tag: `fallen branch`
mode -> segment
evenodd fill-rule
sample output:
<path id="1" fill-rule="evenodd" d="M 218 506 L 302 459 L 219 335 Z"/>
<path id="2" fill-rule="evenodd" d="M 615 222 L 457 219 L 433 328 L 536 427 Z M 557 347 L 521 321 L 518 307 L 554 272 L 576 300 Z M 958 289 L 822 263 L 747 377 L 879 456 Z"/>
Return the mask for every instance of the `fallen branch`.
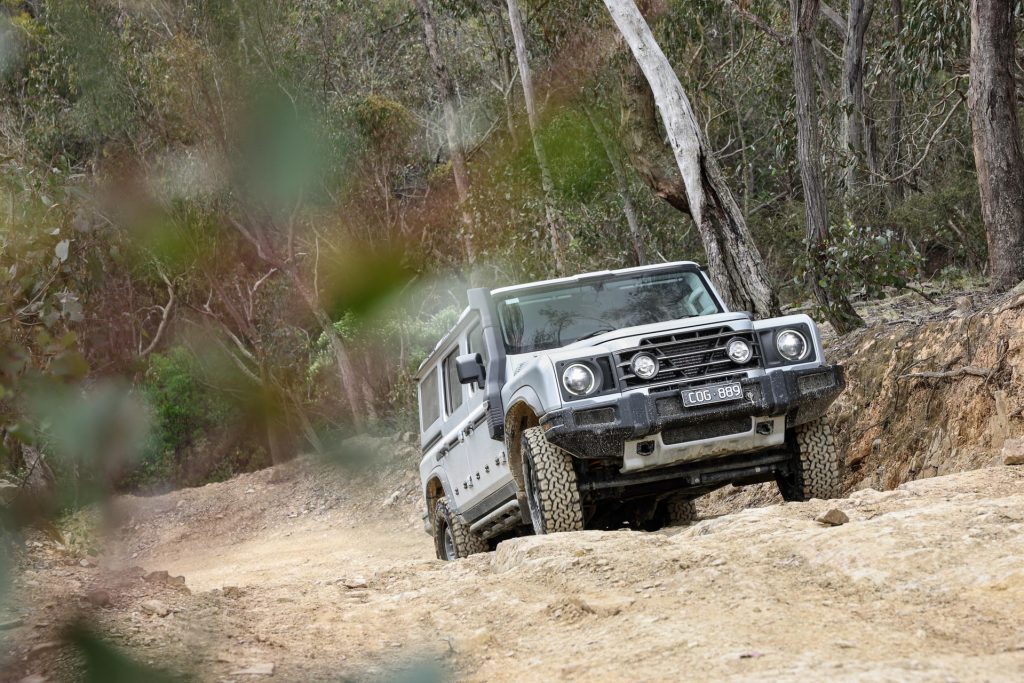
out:
<path id="1" fill-rule="evenodd" d="M 965 366 L 955 370 L 940 372 L 928 372 L 910 373 L 899 376 L 897 380 L 908 379 L 921 379 L 950 380 L 965 376 L 972 376 L 987 379 L 991 377 L 994 372 L 993 369 L 970 366 Z"/>

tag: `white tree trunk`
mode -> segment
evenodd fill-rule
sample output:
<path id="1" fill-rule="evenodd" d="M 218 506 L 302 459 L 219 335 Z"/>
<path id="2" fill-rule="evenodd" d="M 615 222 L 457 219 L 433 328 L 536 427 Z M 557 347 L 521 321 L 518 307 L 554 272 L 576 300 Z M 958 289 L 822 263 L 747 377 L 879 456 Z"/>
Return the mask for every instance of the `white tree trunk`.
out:
<path id="1" fill-rule="evenodd" d="M 469 206 L 469 188 L 468 173 L 461 132 L 455 108 L 455 88 L 436 34 L 436 28 L 429 0 L 415 0 L 424 26 L 424 41 L 431 63 L 444 111 L 446 137 L 459 204 L 463 243 L 467 267 L 471 268 L 476 259 L 472 241 L 473 229 L 473 221 Z"/>
<path id="2" fill-rule="evenodd" d="M 559 231 L 560 218 L 553 204 L 554 200 L 553 196 L 554 186 L 544 150 L 539 135 L 539 120 L 537 114 L 531 73 L 522 19 L 517 0 L 507 0 L 509 19 L 515 45 L 517 59 L 527 115 L 535 155 L 541 175 L 542 187 L 545 197 L 545 209 L 547 226 L 556 270 L 560 276 L 565 273 L 561 242 Z"/>
<path id="3" fill-rule="evenodd" d="M 657 43 L 646 21 L 633 0 L 603 0 L 614 22 L 628 45 L 651 89 L 684 183 L 689 212 L 695 223 L 704 245 L 711 276 L 734 310 L 746 310 L 760 317 L 770 317 L 779 313 L 778 300 L 761 257 L 754 244 L 745 220 L 728 187 L 698 124 L 687 95 L 666 56 Z"/>
<path id="4" fill-rule="evenodd" d="M 648 25 L 633 0 L 603 0 L 606 6 L 648 81 L 652 90 L 678 166 L 683 178 L 690 207 L 690 211 L 695 223 L 700 224 L 706 201 L 701 180 L 701 143 L 702 133 L 698 126 L 688 98 L 666 56 L 657 43 Z"/>

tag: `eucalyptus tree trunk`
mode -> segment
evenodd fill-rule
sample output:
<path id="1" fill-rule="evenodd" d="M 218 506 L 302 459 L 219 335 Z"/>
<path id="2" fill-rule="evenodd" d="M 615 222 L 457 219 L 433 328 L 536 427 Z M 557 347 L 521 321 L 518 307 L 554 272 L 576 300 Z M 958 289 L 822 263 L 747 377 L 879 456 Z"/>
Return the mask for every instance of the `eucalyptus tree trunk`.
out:
<path id="1" fill-rule="evenodd" d="M 1015 47 L 1011 0 L 971 0 L 971 37 L 969 107 L 974 139 L 973 146 L 981 200 L 982 215 L 987 235 L 992 290 L 999 292 L 1009 290 L 1024 279 L 1024 156 L 1017 113 L 1013 69 Z"/>
<path id="2" fill-rule="evenodd" d="M 628 181 L 619 151 L 613 143 L 600 122 L 589 107 L 585 107 L 585 112 L 604 150 L 612 170 L 623 205 L 623 212 L 628 224 L 631 241 L 638 265 L 646 265 L 646 258 L 639 223 L 629 189 Z"/>
<path id="3" fill-rule="evenodd" d="M 818 0 L 790 0 L 794 82 L 796 90 L 798 142 L 797 151 L 805 202 L 807 241 L 815 271 L 810 278 L 815 298 L 838 333 L 843 334 L 864 324 L 837 283 L 826 280 L 826 248 L 829 238 L 829 220 L 821 164 L 819 118 L 813 74 L 814 36 L 819 11 Z"/>
<path id="4" fill-rule="evenodd" d="M 712 278 L 733 309 L 749 311 L 759 317 L 769 317 L 779 312 L 778 300 L 761 257 L 751 237 L 744 218 L 729 189 L 694 114 L 688 98 L 671 66 L 633 0 L 604 0 L 605 5 L 639 65 L 649 85 L 666 130 L 685 189 L 685 204 L 694 221 L 704 245 Z"/>
<path id="5" fill-rule="evenodd" d="M 467 265 L 475 262 L 475 253 L 472 240 L 473 232 L 473 220 L 468 203 L 469 195 L 469 182 L 465 155 L 460 128 L 455 106 L 456 95 L 453 81 L 450 75 L 438 41 L 435 22 L 429 0 L 414 0 L 424 25 L 424 40 L 443 107 L 444 113 L 446 138 L 452 165 L 452 170 L 459 202 L 460 217 L 462 224 L 463 244 Z"/>
<path id="6" fill-rule="evenodd" d="M 858 170 L 859 160 L 871 158 L 871 153 L 866 122 L 864 77 L 865 65 L 865 37 L 874 7 L 874 0 L 850 0 L 850 5 L 844 42 L 842 86 L 842 96 L 844 108 L 842 135 L 845 151 L 847 155 L 845 174 L 846 190 L 848 194 L 854 193 L 859 185 Z"/>
<path id="7" fill-rule="evenodd" d="M 561 219 L 554 205 L 554 186 L 547 159 L 540 137 L 539 125 L 527 48 L 521 14 L 517 0 L 507 0 L 510 27 L 513 35 L 528 121 L 535 155 L 541 175 L 542 188 L 544 195 L 546 221 L 556 272 L 560 275 L 565 273 L 563 252 L 560 236 Z"/>
<path id="8" fill-rule="evenodd" d="M 890 70 L 889 85 L 890 111 L 889 109 L 888 142 L 885 157 L 885 173 L 891 177 L 896 178 L 901 174 L 897 171 L 901 155 L 903 131 L 903 95 L 896 77 L 894 70 Z M 903 28 L 903 11 L 902 0 L 891 0 L 891 9 L 893 16 L 894 28 L 899 41 Z M 897 202 L 903 199 L 905 191 L 905 183 L 901 178 L 890 183 L 889 192 L 890 201 Z"/>

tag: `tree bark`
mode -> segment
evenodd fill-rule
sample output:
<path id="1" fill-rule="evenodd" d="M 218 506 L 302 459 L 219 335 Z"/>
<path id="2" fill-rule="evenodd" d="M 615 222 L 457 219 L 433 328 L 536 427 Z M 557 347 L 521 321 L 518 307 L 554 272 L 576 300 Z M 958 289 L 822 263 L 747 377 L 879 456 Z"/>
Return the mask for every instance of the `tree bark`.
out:
<path id="1" fill-rule="evenodd" d="M 971 0 L 971 39 L 969 105 L 973 134 L 973 147 L 980 193 L 982 214 L 987 236 L 992 290 L 998 292 L 1009 290 L 1024 279 L 1024 156 L 1016 107 L 1014 77 L 1012 73 L 1015 47 L 1011 0 Z"/>
<path id="2" fill-rule="evenodd" d="M 463 141 L 455 106 L 456 95 L 454 86 L 438 41 L 430 0 L 414 0 L 424 25 L 424 40 L 443 107 L 444 113 L 446 136 L 459 205 L 464 250 L 467 266 L 475 262 L 475 254 L 472 241 L 473 233 L 473 219 L 468 205 L 469 193 L 469 183 Z"/>
<path id="3" fill-rule="evenodd" d="M 629 229 L 631 241 L 638 265 L 646 265 L 646 258 L 639 223 L 629 189 L 628 180 L 622 162 L 619 151 L 613 143 L 601 124 L 589 107 L 585 107 L 585 112 L 604 150 L 612 170 L 623 205 L 623 210 Z"/>
<path id="4" fill-rule="evenodd" d="M 619 30 L 632 52 L 649 85 L 666 130 L 684 187 L 686 204 L 704 244 L 711 276 L 733 310 L 747 310 L 759 317 L 770 317 L 779 313 L 778 300 L 761 257 L 754 244 L 742 214 L 726 184 L 692 109 L 688 98 L 671 66 L 633 0 L 603 0 Z"/>
<path id="5" fill-rule="evenodd" d="M 813 71 L 814 47 L 814 34 L 819 11 L 818 0 L 790 0 L 794 83 L 796 92 L 798 140 L 797 151 L 805 202 L 807 242 L 814 270 L 810 277 L 816 300 L 837 332 L 843 334 L 865 324 L 838 287 L 838 283 L 822 283 L 826 275 L 826 249 L 829 238 L 829 221 L 821 163 L 819 123 Z"/>
<path id="6" fill-rule="evenodd" d="M 864 82 L 865 60 L 865 37 L 874 7 L 874 0 L 850 0 L 843 55 L 842 97 L 844 108 L 842 136 L 846 157 L 845 180 L 847 195 L 856 192 L 858 185 L 858 167 L 860 159 L 867 159 L 872 152 L 869 148 L 866 123 Z"/>
<path id="7" fill-rule="evenodd" d="M 903 130 L 903 96 L 894 72 L 890 72 L 889 91 L 890 103 L 888 133 L 888 143 L 885 158 L 885 169 L 888 176 L 895 178 L 900 175 L 898 170 L 901 153 Z M 891 4 L 895 33 L 899 41 L 903 28 L 903 13 L 902 0 L 891 0 Z M 889 192 L 890 202 L 894 203 L 903 200 L 905 192 L 905 183 L 901 178 L 890 183 Z"/>
<path id="8" fill-rule="evenodd" d="M 535 156 L 540 172 L 545 205 L 546 221 L 556 273 L 560 275 L 565 273 L 563 252 L 560 236 L 561 219 L 554 205 L 554 187 L 545 152 L 540 139 L 539 125 L 528 54 L 521 14 L 517 0 L 507 0 L 510 27 L 512 31 L 527 115 Z"/>

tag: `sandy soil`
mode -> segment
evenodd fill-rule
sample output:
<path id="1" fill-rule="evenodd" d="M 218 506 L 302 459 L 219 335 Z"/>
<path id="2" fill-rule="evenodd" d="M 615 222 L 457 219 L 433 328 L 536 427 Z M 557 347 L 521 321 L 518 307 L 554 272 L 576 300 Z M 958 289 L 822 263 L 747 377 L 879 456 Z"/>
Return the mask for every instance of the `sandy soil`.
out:
<path id="1" fill-rule="evenodd" d="M 75 676 L 80 663 L 64 648 L 30 650 L 49 640 L 71 605 L 131 656 L 209 680 L 253 680 L 267 675 L 237 672 L 273 670 L 275 680 L 389 679 L 399 671 L 415 671 L 422 681 L 448 677 L 466 680 L 677 680 L 684 678 L 729 680 L 986 681 L 1024 680 L 1024 467 L 998 467 L 913 482 L 893 491 L 860 490 L 844 500 L 773 505 L 702 520 L 688 527 L 655 533 L 597 531 L 507 540 L 496 551 L 449 564 L 434 560 L 431 542 L 417 522 L 415 483 L 399 470 L 333 487 L 322 468 L 301 463 L 159 498 L 119 501 L 125 542 L 90 568 L 41 541 L 18 576 L 22 626 L 6 631 L 4 681 L 35 673 L 55 680 Z M 830 508 L 842 509 L 851 520 L 840 527 L 823 526 L 813 519 Z M 187 590 L 165 580 L 141 577 L 154 569 L 184 576 Z M 97 587 L 109 592 L 110 606 L 95 607 L 81 597 Z M 145 603 L 156 599 L 170 611 L 164 617 L 148 612 Z"/>

